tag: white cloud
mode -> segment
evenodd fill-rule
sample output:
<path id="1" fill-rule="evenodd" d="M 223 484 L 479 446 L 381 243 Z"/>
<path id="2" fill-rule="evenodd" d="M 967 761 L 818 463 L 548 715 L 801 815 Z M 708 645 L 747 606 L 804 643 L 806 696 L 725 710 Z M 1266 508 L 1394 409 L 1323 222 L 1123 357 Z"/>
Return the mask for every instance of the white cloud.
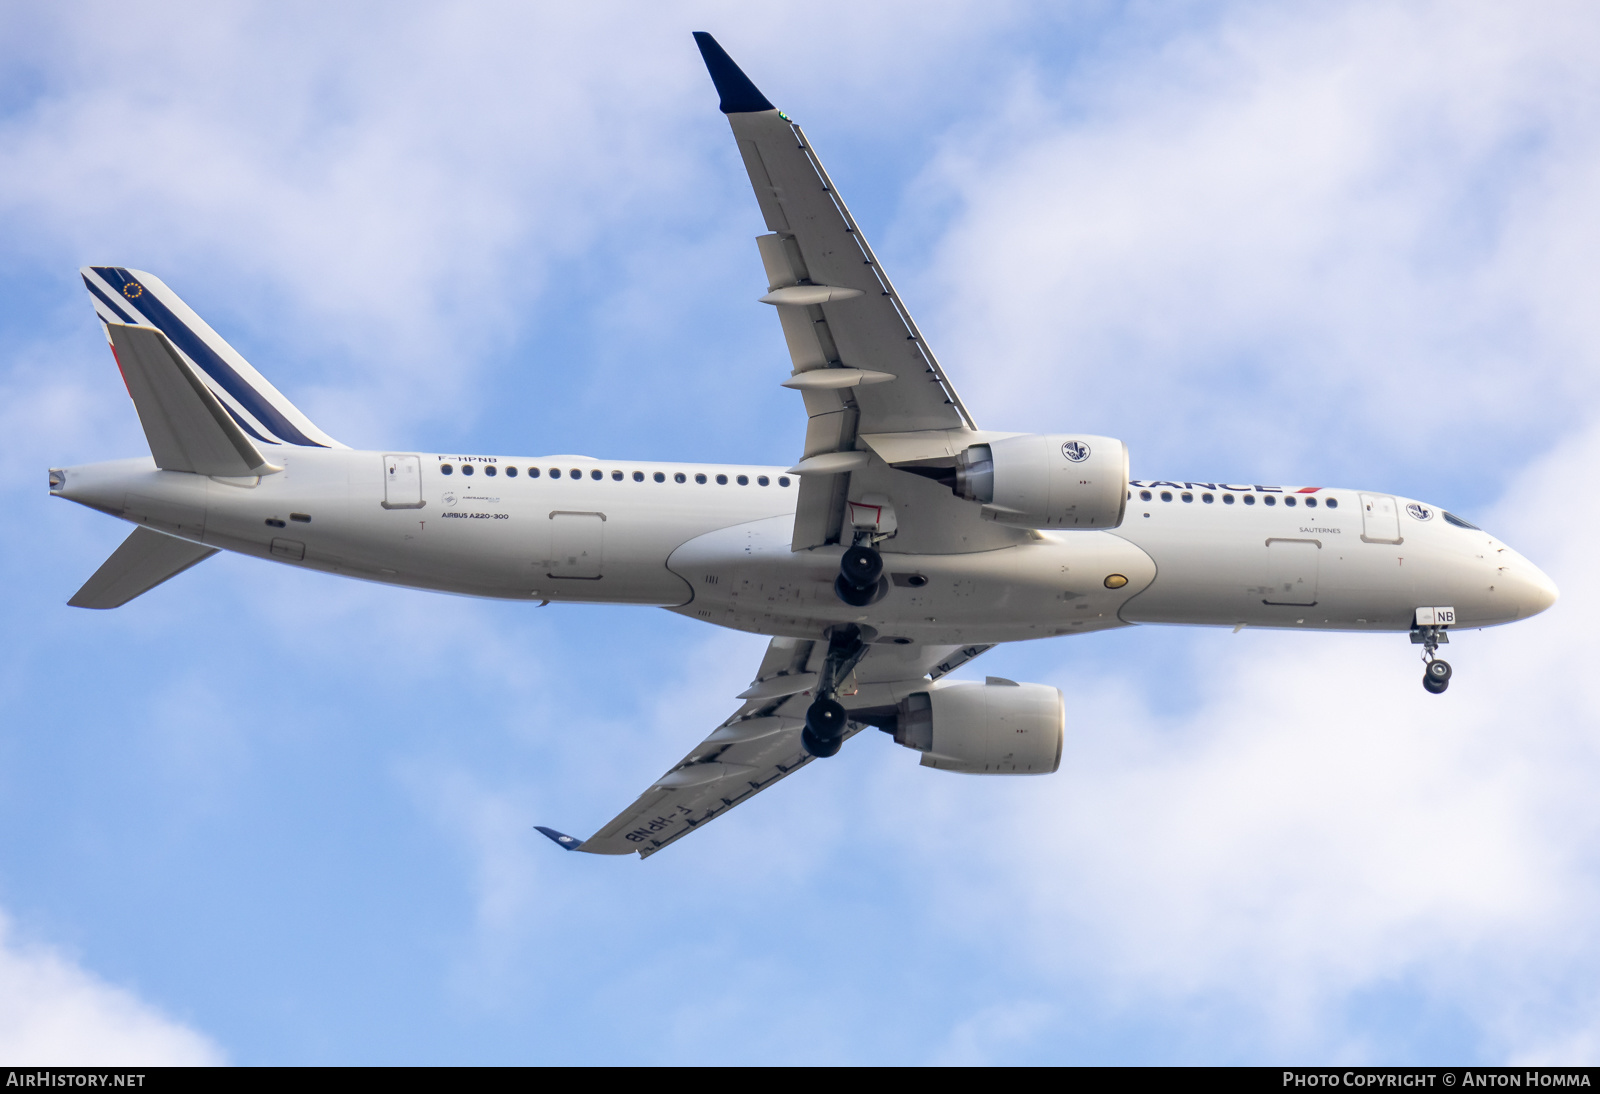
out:
<path id="1" fill-rule="evenodd" d="M 206 1036 L 169 1017 L 130 991 L 108 984 L 54 949 L 17 940 L 8 919 L 0 913 L 0 1058 L 15 1066 L 199 1066 L 224 1064 L 224 1052 Z"/>
<path id="2" fill-rule="evenodd" d="M 1600 831 L 1591 800 L 1600 772 L 1600 700 L 1587 621 L 1600 604 L 1591 558 L 1600 523 L 1573 478 L 1600 459 L 1600 331 L 1589 303 L 1599 285 L 1600 223 L 1590 200 L 1600 160 L 1592 55 L 1600 27 L 1586 8 L 1351 4 L 1299 14 L 1246 6 L 1151 53 L 1048 87 L 1032 74 L 1018 81 L 1010 118 L 954 137 L 935 173 L 966 203 L 940 252 L 945 357 L 982 420 L 1001 428 L 1093 427 L 1118 416 L 1145 439 L 1135 466 L 1202 469 L 1202 459 L 1392 479 L 1407 463 L 1459 461 L 1457 490 L 1506 494 L 1480 521 L 1542 565 L 1564 590 L 1561 604 L 1536 622 L 1459 636 L 1447 652 L 1459 673 L 1445 697 L 1424 694 L 1415 650 L 1401 637 L 1197 633 L 1174 647 L 1176 661 L 1083 667 L 1065 643 L 1054 679 L 1068 693 L 1072 736 L 1061 774 L 1036 786 L 989 791 L 931 779 L 884 802 L 881 824 L 916 854 L 935 933 L 948 940 L 990 937 L 1019 969 L 1014 1004 L 991 1003 L 950 1027 L 952 1045 L 1004 1043 L 986 1014 L 1089 993 L 1109 1010 L 1208 1034 L 1204 1058 L 1285 1054 L 1372 1060 L 1415 1051 L 1419 1012 L 1448 1013 L 1473 1051 L 1497 1059 L 1593 1059 L 1600 969 Z M 1387 1028 L 1362 1001 L 1407 994 L 1403 1021 Z"/>
<path id="3" fill-rule="evenodd" d="M 961 360 L 981 416 L 1017 428 L 1114 421 L 1136 432 L 1135 464 L 1241 458 L 1247 447 L 1274 471 L 1322 465 L 1372 472 L 1401 459 L 1455 453 L 1470 430 L 1490 428 L 1534 443 L 1551 420 L 1576 428 L 1565 401 L 1595 399 L 1600 340 L 1592 306 L 1600 225 L 1590 198 L 1600 169 L 1600 83 L 1591 64 L 1600 28 L 1584 5 L 1349 4 L 1302 11 L 1239 4 L 1215 25 L 1173 36 L 1161 48 L 1050 79 L 1030 72 L 1017 79 L 1009 117 L 954 138 L 933 178 L 951 187 L 965 205 L 940 254 L 946 356 Z"/>
<path id="4" fill-rule="evenodd" d="M 327 723 L 372 719 L 384 643 L 418 651 L 401 681 L 456 695 L 425 746 L 408 741 L 391 769 L 456 848 L 454 872 L 415 851 L 417 891 L 466 891 L 453 985 L 476 1005 L 512 1009 L 528 970 L 560 970 L 597 999 L 720 977 L 715 1000 L 642 1052 L 713 1052 L 742 1022 L 752 1043 L 792 1052 L 792 1014 L 838 1014 L 819 1051 L 874 1053 L 870 1022 L 912 1016 L 907 1050 L 967 1062 L 1013 1058 L 1083 1011 L 1148 1015 L 1242 1055 L 1381 1056 L 1425 1039 L 1377 1029 L 1360 1000 L 1402 986 L 1425 1005 L 1460 1014 L 1481 1052 L 1504 1059 L 1593 1058 L 1597 831 L 1590 807 L 1600 706 L 1585 628 L 1596 523 L 1573 499 L 1572 470 L 1600 463 L 1595 435 L 1583 431 L 1513 481 L 1500 511 L 1476 516 L 1554 574 L 1566 597 L 1548 617 L 1452 644 L 1459 677 L 1446 697 L 1426 697 L 1405 639 L 1203 633 L 1176 647 L 1193 704 L 1176 715 L 1161 663 L 1077 668 L 1085 647 L 1060 642 L 1049 676 L 1072 696 L 1074 740 L 1061 775 L 1000 785 L 931 774 L 872 734 L 842 762 L 768 793 L 652 862 L 577 863 L 528 833 L 530 820 L 607 819 L 729 711 L 760 644 L 731 634 L 639 655 L 633 616 L 543 613 L 519 628 L 497 609 L 283 573 L 240 575 L 238 607 L 286 711 L 327 705 Z M 1582 8 L 1354 4 L 1293 16 L 1259 6 L 1094 62 L 1067 81 L 1025 70 L 1006 119 L 958 126 L 921 188 L 955 192 L 964 203 L 918 313 L 983 423 L 1023 429 L 1135 422 L 1137 462 L 1211 457 L 1384 475 L 1482 450 L 1512 476 L 1504 435 L 1543 445 L 1596 415 L 1594 296 L 1600 224 L 1589 208 L 1600 159 L 1592 54 L 1600 30 Z M 170 49 L 175 22 L 139 22 L 73 39 L 62 90 L 7 126 L 4 216 L 39 233 L 17 253 L 79 247 L 176 257 L 208 278 L 260 279 L 236 313 L 256 307 L 254 336 L 305 349 L 341 343 L 359 366 L 304 404 L 351 442 L 413 417 L 472 408 L 485 346 L 517 335 L 552 270 L 592 246 L 643 345 L 714 258 L 674 241 L 736 235 L 753 276 L 753 215 L 721 124 L 701 126 L 709 93 L 678 16 L 469 8 L 392 21 L 331 15 L 311 33 L 227 14 L 173 15 L 193 49 Z M 912 98 L 942 66 L 961 23 L 871 15 L 852 37 L 808 14 L 722 35 L 789 66 L 759 80 L 846 113 L 870 90 Z M 155 1029 L 194 1059 L 217 1050 L 49 951 L 5 945 L 0 960 L 1 1011 L 40 1030 Z M 106 360 L 84 388 L 25 364 L 61 356 L 44 339 L 6 379 L 7 467 L 43 466 L 45 444 L 114 428 L 139 442 Z M 212 716 L 206 703 L 163 740 L 184 772 L 248 777 L 229 740 L 186 751 Z M 879 986 L 842 948 L 888 921 L 910 989 Z M 693 939 L 634 931 L 627 913 L 649 897 L 697 928 Z M 1010 974 L 1008 999 L 967 986 L 997 968 Z M 175 695 L 170 661 L 151 659 L 154 695 Z M 656 216 L 680 220 L 658 237 L 629 235 Z M 602 948 L 615 962 L 596 988 L 589 959 Z M 738 200 L 738 217 L 693 212 Z M 845 142 L 813 122 L 825 151 Z M 574 47 L 620 33 L 616 48 Z M 852 763 L 877 744 L 883 763 Z"/>

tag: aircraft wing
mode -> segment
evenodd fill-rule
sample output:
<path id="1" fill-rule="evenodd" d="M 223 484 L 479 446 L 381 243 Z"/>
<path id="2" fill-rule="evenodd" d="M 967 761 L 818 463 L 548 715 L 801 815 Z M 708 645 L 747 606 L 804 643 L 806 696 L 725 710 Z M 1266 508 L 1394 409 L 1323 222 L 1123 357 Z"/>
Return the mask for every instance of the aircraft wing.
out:
<path id="1" fill-rule="evenodd" d="M 860 230 L 801 128 L 773 107 L 709 34 L 694 34 L 733 131 L 769 233 L 757 239 L 770 291 L 761 299 L 777 309 L 795 372 L 785 385 L 802 391 L 809 420 L 802 459 L 794 470 L 801 475 L 793 547 L 797 550 L 837 541 L 852 470 L 866 466 L 871 454 L 856 443 L 859 435 L 973 431 L 973 421 Z"/>
<path id="2" fill-rule="evenodd" d="M 633 804 L 588 839 L 582 841 L 541 825 L 538 830 L 567 849 L 610 855 L 637 853 L 644 859 L 813 761 L 799 741 L 806 707 L 828 644 L 789 638 L 774 638 L 753 682 L 738 698 L 746 700 L 739 709 L 644 792 Z M 845 739 L 892 713 L 900 699 L 991 648 L 985 645 L 961 647 L 874 645 L 841 690 L 839 698 L 852 716 Z"/>

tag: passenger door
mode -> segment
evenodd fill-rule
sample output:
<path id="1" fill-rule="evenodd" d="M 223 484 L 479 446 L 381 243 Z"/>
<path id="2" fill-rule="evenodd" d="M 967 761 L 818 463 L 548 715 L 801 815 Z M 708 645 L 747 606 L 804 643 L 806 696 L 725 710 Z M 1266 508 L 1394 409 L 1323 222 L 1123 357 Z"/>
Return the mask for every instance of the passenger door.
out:
<path id="1" fill-rule="evenodd" d="M 385 509 L 410 509 L 421 508 L 423 504 L 420 470 L 420 457 L 413 455 L 384 455 L 385 496 L 382 504 Z"/>
<path id="2" fill-rule="evenodd" d="M 1371 543 L 1399 544 L 1402 540 L 1399 524 L 1397 503 L 1392 496 L 1362 493 L 1360 497 L 1363 508 L 1363 529 L 1362 540 Z"/>

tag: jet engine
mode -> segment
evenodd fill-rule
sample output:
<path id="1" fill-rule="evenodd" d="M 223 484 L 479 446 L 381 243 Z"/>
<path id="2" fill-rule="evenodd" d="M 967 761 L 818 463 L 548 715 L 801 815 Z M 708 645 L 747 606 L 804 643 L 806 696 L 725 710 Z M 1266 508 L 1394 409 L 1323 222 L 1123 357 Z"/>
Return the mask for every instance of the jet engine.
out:
<path id="1" fill-rule="evenodd" d="M 1128 495 L 1129 459 L 1126 445 L 1111 437 L 1075 435 L 1021 435 L 968 447 L 958 457 L 952 489 L 959 496 L 982 504 L 984 518 L 1003 524 L 1029 528 L 1106 529 L 1121 525 Z"/>
<path id="2" fill-rule="evenodd" d="M 1047 774 L 1058 769 L 1064 740 L 1064 701 L 1060 690 L 1044 685 L 1024 684 L 991 677 L 983 684 L 959 682 L 908 695 L 898 706 L 894 736 L 895 742 L 922 753 L 922 766 L 973 774 Z"/>

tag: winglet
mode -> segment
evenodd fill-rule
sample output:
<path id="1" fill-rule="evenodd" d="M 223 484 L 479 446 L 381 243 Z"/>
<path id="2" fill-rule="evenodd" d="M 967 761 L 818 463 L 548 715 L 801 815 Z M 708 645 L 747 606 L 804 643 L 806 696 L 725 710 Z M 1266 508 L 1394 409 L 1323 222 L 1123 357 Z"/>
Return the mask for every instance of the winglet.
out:
<path id="1" fill-rule="evenodd" d="M 571 851 L 577 851 L 582 848 L 583 842 L 575 838 L 545 826 L 535 826 L 536 830 L 540 832 L 564 849 Z"/>
<path id="2" fill-rule="evenodd" d="M 768 111 L 776 109 L 757 88 L 710 34 L 705 32 L 692 32 L 709 73 L 720 96 L 720 110 L 725 114 Z"/>

